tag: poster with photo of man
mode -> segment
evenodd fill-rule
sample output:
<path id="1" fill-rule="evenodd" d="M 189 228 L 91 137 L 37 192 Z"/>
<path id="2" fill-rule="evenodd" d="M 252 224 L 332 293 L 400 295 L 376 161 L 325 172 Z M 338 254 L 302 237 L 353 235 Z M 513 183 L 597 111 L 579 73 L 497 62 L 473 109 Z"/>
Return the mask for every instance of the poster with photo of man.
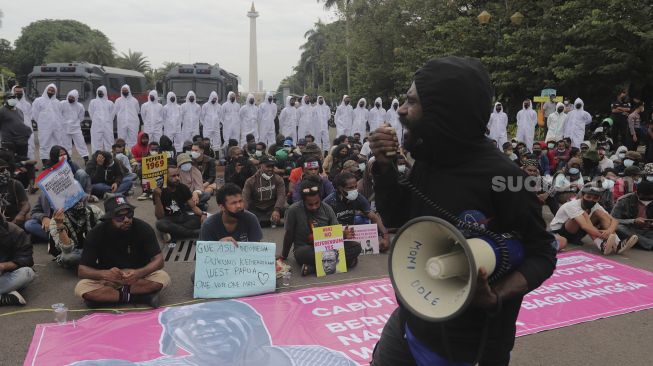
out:
<path id="1" fill-rule="evenodd" d="M 350 227 L 354 229 L 354 237 L 348 240 L 356 241 L 360 243 L 362 249 L 361 254 L 364 255 L 375 254 L 379 254 L 379 245 L 378 226 L 375 224 L 366 224 L 362 225 L 354 225 Z"/>
<path id="2" fill-rule="evenodd" d="M 315 255 L 315 261 L 316 273 L 318 277 L 339 273 L 347 272 L 345 256 L 343 229 L 342 225 L 332 225 L 334 226 L 318 227 L 313 228 Z"/>

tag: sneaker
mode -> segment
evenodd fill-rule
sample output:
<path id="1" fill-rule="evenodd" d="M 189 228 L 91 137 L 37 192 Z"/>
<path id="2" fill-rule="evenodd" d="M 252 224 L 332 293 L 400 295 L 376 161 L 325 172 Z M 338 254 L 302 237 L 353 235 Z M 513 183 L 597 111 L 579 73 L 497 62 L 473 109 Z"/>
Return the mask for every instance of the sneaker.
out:
<path id="1" fill-rule="evenodd" d="M 93 195 L 89 195 L 88 200 L 89 203 L 95 203 L 99 202 L 99 198 L 97 196 Z"/>
<path id="2" fill-rule="evenodd" d="M 637 235 L 633 235 L 628 238 L 624 239 L 618 243 L 617 247 L 616 248 L 616 252 L 617 254 L 621 254 L 634 246 L 638 241 L 638 237 Z"/>
<path id="3" fill-rule="evenodd" d="M 164 233 L 162 234 L 162 238 L 164 242 L 165 243 L 170 243 L 172 241 L 172 237 L 170 233 Z"/>
<path id="4" fill-rule="evenodd" d="M 147 200 L 148 198 L 148 193 L 144 192 L 137 198 L 137 200 L 142 201 Z"/>
<path id="5" fill-rule="evenodd" d="M 26 305 L 26 301 L 17 291 L 13 291 L 8 293 L 0 295 L 0 306 L 11 306 Z"/>
<path id="6" fill-rule="evenodd" d="M 615 252 L 616 250 L 617 245 L 616 240 L 616 234 L 611 234 L 608 239 L 605 240 L 601 243 L 600 250 L 603 255 L 609 255 Z"/>

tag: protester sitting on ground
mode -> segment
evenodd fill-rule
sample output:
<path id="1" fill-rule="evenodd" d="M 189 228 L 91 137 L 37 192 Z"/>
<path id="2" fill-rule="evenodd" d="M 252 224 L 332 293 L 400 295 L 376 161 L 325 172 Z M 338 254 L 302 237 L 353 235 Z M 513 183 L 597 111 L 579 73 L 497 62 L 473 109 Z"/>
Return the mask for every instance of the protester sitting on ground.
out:
<path id="1" fill-rule="evenodd" d="M 35 277 L 35 273 L 31 267 L 34 265 L 33 256 L 33 249 L 28 236 L 25 232 L 16 225 L 7 221 L 4 216 L 0 213 L 0 306 L 11 306 L 26 305 L 26 301 L 18 291 L 26 287 Z"/>
<path id="2" fill-rule="evenodd" d="M 307 159 L 312 158 L 317 158 L 321 163 L 323 159 L 322 152 L 317 144 L 313 143 L 307 143 L 305 150 L 300 159 L 298 159 L 297 163 L 299 166 L 291 170 L 291 172 L 288 178 L 288 191 L 291 192 L 294 190 L 294 185 L 300 183 L 303 173 L 303 164 Z"/>
<path id="3" fill-rule="evenodd" d="M 610 215 L 598 202 L 604 189 L 593 182 L 583 186 L 579 199 L 569 201 L 561 206 L 550 224 L 551 231 L 567 239 L 571 243 L 582 245 L 581 240 L 588 234 L 603 255 L 609 255 L 613 253 L 621 254 L 636 244 L 638 240 L 638 235 L 630 235 L 621 238 L 615 233 L 619 222 Z"/>
<path id="4" fill-rule="evenodd" d="M 547 205 L 554 216 L 559 208 L 559 204 L 555 198 L 555 191 L 552 187 L 550 182 L 545 181 L 540 174 L 537 161 L 532 159 L 527 159 L 522 166 L 522 170 L 530 177 L 536 178 L 536 185 L 529 184 L 529 187 L 536 187 L 539 189 L 535 192 L 541 205 Z"/>
<path id="5" fill-rule="evenodd" d="M 540 172 L 540 175 L 550 175 L 550 166 L 547 155 L 542 150 L 547 146 L 544 144 L 539 142 L 535 142 L 532 147 L 532 154 L 537 158 L 538 164 L 538 168 Z"/>
<path id="6" fill-rule="evenodd" d="M 653 181 L 643 180 L 637 186 L 637 192 L 626 194 L 617 201 L 611 213 L 612 217 L 619 221 L 616 231 L 620 237 L 628 237 L 634 235 L 639 238 L 637 244 L 642 248 L 648 250 L 653 250 L 653 205 L 650 204 L 653 202 Z"/>
<path id="7" fill-rule="evenodd" d="M 513 146 L 511 142 L 505 142 L 502 146 L 502 150 L 504 154 L 505 155 L 512 161 L 516 163 L 518 163 L 519 159 L 517 155 L 514 153 Z"/>
<path id="8" fill-rule="evenodd" d="M 229 149 L 229 154 L 230 158 L 225 169 L 225 183 L 233 183 L 242 188 L 247 180 L 256 173 L 256 167 L 244 156 L 242 151 L 243 150 L 236 146 Z"/>
<path id="9" fill-rule="evenodd" d="M 581 167 L 581 173 L 586 181 L 592 180 L 595 176 L 600 176 L 601 174 L 598 163 L 599 161 L 599 156 L 596 150 L 591 149 L 591 150 L 586 151 L 583 155 Z"/>
<path id="10" fill-rule="evenodd" d="M 162 235 L 163 241 L 167 243 L 174 239 L 189 238 L 195 238 L 199 235 L 199 231 L 201 224 L 207 217 L 207 213 L 203 211 L 195 204 L 191 190 L 185 185 L 180 182 L 179 168 L 175 166 L 169 166 L 168 171 L 167 188 L 162 188 L 158 187 L 153 190 L 153 197 L 156 219 L 156 228 Z"/>
<path id="11" fill-rule="evenodd" d="M 116 163 L 111 153 L 103 151 L 96 151 L 86 166 L 86 171 L 90 177 L 92 185 L 91 193 L 99 198 L 112 198 L 118 195 L 125 195 L 132 187 L 133 183 L 129 176 L 125 176 L 125 170 L 120 163 Z"/>
<path id="12" fill-rule="evenodd" d="M 208 200 L 210 199 L 212 190 L 205 191 L 203 183 L 202 175 L 198 168 L 192 164 L 192 159 L 188 153 L 180 153 L 176 159 L 176 164 L 179 168 L 180 182 L 189 188 L 192 193 L 192 199 L 201 210 L 206 211 L 208 206 Z"/>
<path id="13" fill-rule="evenodd" d="M 124 177 L 132 181 L 133 182 L 137 180 L 138 178 L 137 174 L 133 172 L 128 155 L 125 154 L 125 146 L 122 144 L 116 143 L 112 145 L 112 154 L 115 161 L 120 163 L 124 173 Z"/>
<path id="14" fill-rule="evenodd" d="M 626 158 L 626 154 L 628 150 L 626 146 L 619 146 L 616 151 L 610 158 L 613 162 L 614 162 L 616 166 L 618 162 L 621 163 Z"/>
<path id="15" fill-rule="evenodd" d="M 350 148 L 344 144 L 339 144 L 332 154 L 332 161 L 330 166 L 326 171 L 328 175 L 329 179 L 333 180 L 337 174 L 341 172 L 344 164 L 350 157 Z"/>
<path id="16" fill-rule="evenodd" d="M 143 131 L 139 131 L 137 139 L 137 143 L 131 147 L 131 152 L 132 158 L 131 162 L 133 171 L 140 177 L 142 173 L 142 158 L 149 155 L 149 135 Z"/>
<path id="17" fill-rule="evenodd" d="M 84 247 L 85 242 L 89 232 L 96 226 L 104 214 L 101 209 L 94 205 L 88 205 L 86 199 L 84 198 L 77 202 L 74 206 L 67 210 L 60 209 L 54 212 L 52 220 L 49 220 L 49 229 L 50 237 L 48 247 L 48 252 L 55 257 L 56 262 L 64 268 L 74 268 L 79 264 Z"/>
<path id="18" fill-rule="evenodd" d="M 557 146 L 553 154 L 553 162 L 552 166 L 556 167 L 550 170 L 558 172 L 565 167 L 567 163 L 571 158 L 571 149 L 567 145 L 564 139 L 557 142 Z"/>
<path id="19" fill-rule="evenodd" d="M 227 183 L 216 192 L 216 201 L 220 210 L 215 214 L 210 216 L 202 225 L 199 240 L 206 241 L 228 241 L 236 243 L 239 242 L 259 242 L 263 236 L 259 222 L 256 216 L 245 209 L 245 205 L 240 187 L 231 183 Z"/>
<path id="20" fill-rule="evenodd" d="M 302 276 L 315 272 L 315 258 L 313 228 L 340 224 L 333 210 L 329 205 L 322 204 L 320 196 L 320 181 L 318 177 L 313 175 L 303 180 L 300 185 L 301 200 L 293 204 L 287 209 L 285 217 L 285 230 L 282 253 L 279 258 L 286 260 L 292 247 L 296 262 L 302 266 Z M 362 249 L 360 243 L 353 241 L 345 241 L 345 255 L 348 269 L 355 267 Z M 344 239 L 348 239 L 353 236 L 353 228 L 343 229 Z"/>
<path id="21" fill-rule="evenodd" d="M 286 139 L 284 135 L 282 134 L 277 134 L 275 138 L 275 143 L 269 146 L 267 151 L 268 155 L 273 156 L 275 156 L 277 151 L 283 148 L 283 144 Z"/>
<path id="22" fill-rule="evenodd" d="M 101 307 L 107 304 L 128 303 L 147 304 L 152 307 L 158 307 L 160 291 L 166 288 L 170 283 L 170 276 L 162 270 L 164 265 L 163 257 L 154 231 L 146 222 L 134 217 L 134 207 L 123 196 L 116 196 L 104 201 L 105 214 L 98 225 L 90 231 L 86 238 L 81 260 L 78 269 L 78 275 L 80 279 L 75 288 L 75 294 L 83 299 L 88 307 Z"/>
<path id="23" fill-rule="evenodd" d="M 37 242 L 47 242 L 49 239 L 49 232 L 50 218 L 53 213 L 50 203 L 45 194 L 40 193 L 35 204 L 31 208 L 29 216 L 30 218 L 25 223 L 24 230 L 31 235 L 31 239 L 32 243 Z"/>
<path id="24" fill-rule="evenodd" d="M 320 182 L 320 191 L 319 193 L 320 199 L 323 199 L 335 191 L 332 183 L 327 177 L 320 174 L 320 163 L 318 159 L 314 157 L 305 160 L 303 164 L 303 170 L 302 181 L 306 179 L 310 176 L 316 177 Z M 301 201 L 301 192 L 300 188 L 301 184 L 295 184 L 293 189 L 292 196 L 292 201 L 293 203 Z"/>
<path id="25" fill-rule="evenodd" d="M 379 236 L 379 248 L 382 253 L 389 249 L 389 238 L 388 231 L 384 225 L 380 217 L 376 212 L 372 211 L 369 201 L 358 192 L 356 178 L 352 173 L 345 172 L 336 176 L 335 182 L 336 191 L 327 196 L 323 201 L 332 208 L 339 223 L 344 226 L 364 224 L 372 223 L 377 225 Z"/>
<path id="26" fill-rule="evenodd" d="M 597 184 L 600 184 L 604 191 L 599 202 L 600 205 L 609 212 L 613 209 L 615 200 L 614 195 L 615 186 L 619 178 L 614 172 L 614 169 L 608 168 L 595 180 Z M 620 183 L 623 184 L 623 179 Z"/>
<path id="27" fill-rule="evenodd" d="M 565 203 L 577 195 L 577 194 L 584 185 L 584 180 L 581 174 L 580 167 L 581 169 L 581 159 L 573 158 L 572 157 L 562 170 L 552 177 L 555 191 L 556 200 L 561 204 Z"/>
<path id="28" fill-rule="evenodd" d="M 166 154 L 168 159 L 168 163 L 172 165 L 174 165 L 176 155 L 176 151 L 174 147 L 173 142 L 168 136 L 164 135 L 162 135 L 159 141 L 160 152 Z"/>
<path id="29" fill-rule="evenodd" d="M 65 159 L 72 171 L 75 178 L 80 184 L 85 192 L 90 195 L 92 186 L 90 177 L 85 170 L 80 168 L 72 159 L 68 152 L 64 147 L 58 145 L 54 145 L 50 150 L 49 159 L 46 166 L 48 168 L 52 168 L 55 164 L 59 163 L 61 159 Z M 97 197 L 90 197 L 90 202 L 98 202 Z"/>
<path id="30" fill-rule="evenodd" d="M 204 145 L 205 149 L 204 153 L 211 158 L 217 161 L 218 159 L 218 154 L 216 150 L 214 148 L 211 143 L 210 138 L 206 137 L 205 137 L 201 139 L 201 141 Z"/>
<path id="31" fill-rule="evenodd" d="M 22 228 L 27 220 L 27 216 L 30 210 L 30 206 L 24 186 L 18 181 L 12 178 L 11 179 L 10 165 L 5 161 L 0 159 L 0 212 L 5 216 L 5 220 L 14 224 Z"/>
<path id="32" fill-rule="evenodd" d="M 194 165 L 198 168 L 202 175 L 204 191 L 210 194 L 217 189 L 216 176 L 216 160 L 204 154 L 204 152 L 209 149 L 201 142 L 195 142 L 192 146 L 190 154 Z"/>
<path id="33" fill-rule="evenodd" d="M 246 182 L 242 193 L 246 209 L 257 216 L 261 226 L 279 225 L 284 212 L 286 197 L 285 183 L 282 177 L 274 173 L 275 159 L 268 156 L 261 158 L 259 169 L 256 174 L 249 178 Z"/>
<path id="34" fill-rule="evenodd" d="M 598 146 L 600 147 L 597 147 L 597 152 L 599 157 L 598 166 L 599 171 L 602 173 L 607 169 L 610 168 L 610 169 L 614 168 L 614 162 L 606 156 L 606 148 L 602 146 Z"/>
<path id="35" fill-rule="evenodd" d="M 340 174 L 345 173 L 349 173 L 355 176 L 355 177 L 357 181 L 361 179 L 362 179 L 363 172 L 360 168 L 361 164 L 359 164 L 357 160 L 351 159 L 346 161 L 343 165 L 343 166 L 342 170 Z M 365 163 L 363 163 L 362 166 L 365 166 Z M 334 181 L 335 183 L 335 178 Z"/>

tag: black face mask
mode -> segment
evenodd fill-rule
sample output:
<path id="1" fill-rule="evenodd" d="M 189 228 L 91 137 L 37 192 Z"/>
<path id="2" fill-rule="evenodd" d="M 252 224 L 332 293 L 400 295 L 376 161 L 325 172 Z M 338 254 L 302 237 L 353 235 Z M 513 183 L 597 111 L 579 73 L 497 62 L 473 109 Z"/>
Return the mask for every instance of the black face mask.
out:
<path id="1" fill-rule="evenodd" d="M 587 210 L 590 210 L 595 206 L 596 202 L 588 200 L 583 199 L 582 202 L 582 207 Z"/>
<path id="2" fill-rule="evenodd" d="M 104 96 L 104 93 L 102 92 L 98 92 L 97 95 L 100 99 L 101 98 Z"/>
<path id="3" fill-rule="evenodd" d="M 273 99 L 274 98 L 268 98 L 268 102 L 272 103 Z"/>
<path id="4" fill-rule="evenodd" d="M 235 102 L 235 98 L 231 97 L 233 98 L 230 98 L 230 100 L 232 103 Z"/>
<path id="5" fill-rule="evenodd" d="M 189 97 L 189 102 L 193 103 L 195 100 L 195 98 L 191 97 L 190 99 Z"/>
<path id="6" fill-rule="evenodd" d="M 497 107 L 496 110 L 497 112 L 501 112 L 502 110 L 502 108 L 501 107 Z"/>
<path id="7" fill-rule="evenodd" d="M 530 106 L 530 104 L 525 104 L 523 105 L 525 109 L 528 109 Z"/>
<path id="8" fill-rule="evenodd" d="M 322 99 L 321 101 L 320 99 L 319 104 L 322 105 L 323 103 Z"/>
<path id="9" fill-rule="evenodd" d="M 22 93 L 19 93 L 15 94 L 15 95 L 18 100 L 22 99 L 23 95 Z"/>
<path id="10" fill-rule="evenodd" d="M 129 92 L 125 91 L 123 93 L 122 91 L 122 95 L 125 97 L 128 97 L 129 96 Z"/>
<path id="11" fill-rule="evenodd" d="M 218 101 L 214 99 L 210 102 L 213 104 L 216 104 L 217 102 Z"/>
<path id="12" fill-rule="evenodd" d="M 290 103 L 290 106 L 294 106 L 295 104 L 294 100 L 293 102 L 292 100 Z"/>
<path id="13" fill-rule="evenodd" d="M 54 95 L 54 93 L 52 93 L 48 92 L 47 94 L 49 98 L 52 98 Z"/>
<path id="14" fill-rule="evenodd" d="M 176 100 L 174 97 L 172 98 L 170 98 L 170 102 L 174 103 Z"/>
<path id="15" fill-rule="evenodd" d="M 350 103 L 350 101 L 345 101 L 345 105 L 349 105 Z"/>
<path id="16" fill-rule="evenodd" d="M 396 111 L 398 107 L 398 105 L 396 104 L 394 104 L 393 107 Z"/>
<path id="17" fill-rule="evenodd" d="M 254 104 L 254 100 L 250 100 L 249 103 L 249 104 L 253 105 Z"/>
<path id="18" fill-rule="evenodd" d="M 556 111 L 558 111 L 558 113 L 562 113 L 564 110 L 564 108 L 560 108 Z"/>
<path id="19" fill-rule="evenodd" d="M 155 97 L 154 96 L 150 96 L 149 99 L 152 103 L 153 102 L 155 101 Z"/>
<path id="20" fill-rule="evenodd" d="M 575 105 L 576 109 L 581 109 L 582 105 L 581 104 L 577 104 Z"/>
<path id="21" fill-rule="evenodd" d="M 71 104 L 75 103 L 75 100 L 73 99 L 68 99 L 68 102 Z"/>
<path id="22" fill-rule="evenodd" d="M 359 103 L 359 105 L 361 108 L 364 107 L 364 103 Z"/>
<path id="23" fill-rule="evenodd" d="M 374 105 L 378 108 L 380 108 L 381 105 L 378 103 L 377 103 Z"/>

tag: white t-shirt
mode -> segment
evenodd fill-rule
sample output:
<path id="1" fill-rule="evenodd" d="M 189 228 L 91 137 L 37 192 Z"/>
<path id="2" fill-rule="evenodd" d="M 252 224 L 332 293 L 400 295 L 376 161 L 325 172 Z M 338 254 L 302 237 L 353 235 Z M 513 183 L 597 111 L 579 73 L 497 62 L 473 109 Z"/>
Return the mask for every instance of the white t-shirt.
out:
<path id="1" fill-rule="evenodd" d="M 582 207 L 582 199 L 575 199 L 564 204 L 559 208 L 555 216 L 550 224 L 550 229 L 553 231 L 559 230 L 563 227 L 564 223 L 571 219 L 574 219 L 582 215 L 585 211 Z M 597 202 L 590 211 L 589 215 L 590 219 L 594 213 L 598 210 L 600 210 L 606 213 L 608 212 Z"/>

